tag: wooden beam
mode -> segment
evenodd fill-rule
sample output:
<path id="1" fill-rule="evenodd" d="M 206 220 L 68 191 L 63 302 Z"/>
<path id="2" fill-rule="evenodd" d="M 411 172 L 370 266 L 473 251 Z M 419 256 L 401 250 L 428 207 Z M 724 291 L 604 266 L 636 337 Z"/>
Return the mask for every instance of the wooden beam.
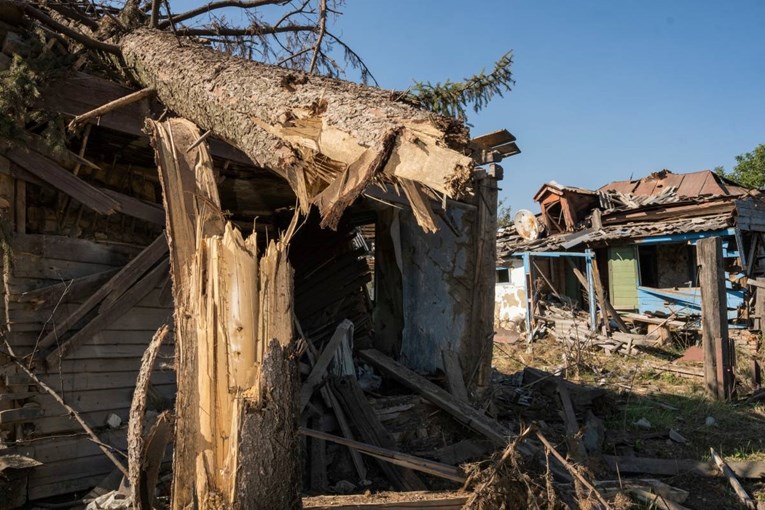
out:
<path id="1" fill-rule="evenodd" d="M 44 337 L 40 341 L 38 345 L 40 349 L 47 349 L 52 345 L 96 306 L 106 297 L 116 289 L 126 289 L 130 287 L 150 268 L 167 253 L 168 247 L 164 232 L 124 267 L 103 286 L 91 296 L 68 317 L 54 324 L 53 329 Z"/>
<path id="2" fill-rule="evenodd" d="M 447 388 L 454 397 L 463 402 L 469 403 L 468 395 L 463 376 L 463 371 L 457 353 L 448 349 L 441 349 L 442 359 Z"/>
<path id="3" fill-rule="evenodd" d="M 53 367 L 85 341 L 95 336 L 129 311 L 159 284 L 169 271 L 169 260 L 160 263 L 113 302 L 109 302 L 109 307 L 99 309 L 99 314 L 68 339 L 47 355 L 46 360 L 47 366 Z"/>
<path id="4" fill-rule="evenodd" d="M 730 400 L 734 389 L 733 363 L 735 359 L 734 348 L 728 336 L 727 309 L 727 297 L 725 289 L 725 275 L 722 265 L 722 240 L 718 237 L 698 240 L 697 245 L 697 261 L 699 268 L 699 281 L 701 289 L 702 303 L 702 342 L 704 350 L 704 361 L 705 383 L 708 395 L 718 400 Z"/>
<path id="5" fill-rule="evenodd" d="M 115 191 L 102 188 L 98 188 L 101 192 L 115 200 L 116 204 L 116 210 L 120 213 L 155 224 L 165 226 L 165 213 L 161 205 L 147 202 Z"/>
<path id="6" fill-rule="evenodd" d="M 301 427 L 299 430 L 300 433 L 309 437 L 315 437 L 354 448 L 363 453 L 396 465 L 431 474 L 431 475 L 461 483 L 465 482 L 465 476 L 459 468 L 379 447 L 356 441 L 349 440 L 341 437 L 319 431 L 308 429 Z"/>
<path id="7" fill-rule="evenodd" d="M 741 484 L 732 470 L 726 463 L 717 453 L 714 448 L 710 448 L 711 455 L 715 463 L 722 473 L 728 480 L 731 486 L 734 490 L 739 499 L 748 509 L 755 510 L 756 506 L 757 506 L 755 502 L 749 495 Z"/>
<path id="8" fill-rule="evenodd" d="M 484 415 L 469 405 L 460 401 L 438 386 L 376 350 L 368 349 L 359 352 L 359 356 L 379 369 L 385 372 L 398 382 L 410 388 L 449 414 L 465 426 L 485 436 L 500 446 L 505 446 L 513 434 L 498 422 Z"/>
<path id="9" fill-rule="evenodd" d="M 154 88 L 148 87 L 129 94 L 114 100 L 87 112 L 77 116 L 69 122 L 68 128 L 72 129 L 78 125 L 91 119 L 99 118 L 105 114 L 141 100 L 147 97 L 154 95 L 156 91 Z"/>
<path id="10" fill-rule="evenodd" d="M 46 157 L 30 149 L 24 150 L 20 148 L 14 147 L 6 151 L 6 156 L 13 162 L 32 174 L 55 188 L 77 200 L 84 205 L 101 214 L 108 215 L 114 213 L 117 209 L 118 205 L 116 201 L 95 187 L 89 184 Z"/>
<path id="11" fill-rule="evenodd" d="M 326 372 L 328 367 L 338 350 L 338 348 L 345 337 L 352 337 L 354 327 L 352 322 L 345 320 L 339 324 L 330 340 L 313 366 L 311 372 L 302 385 L 300 392 L 300 411 L 302 412 L 316 388 L 321 382 Z"/>
<path id="12" fill-rule="evenodd" d="M 604 455 L 603 459 L 606 465 L 612 472 L 645 474 L 667 476 L 674 476 L 687 473 L 705 476 L 720 476 L 720 472 L 713 462 L 705 462 L 689 459 L 667 459 L 632 457 L 623 457 Z M 765 476 L 765 462 L 753 461 L 738 461 L 727 463 L 733 472 L 740 478 L 753 479 L 758 479 Z"/>
<path id="13" fill-rule="evenodd" d="M 384 427 L 364 395 L 354 376 L 348 376 L 333 380 L 333 389 L 345 411 L 350 417 L 356 430 L 358 430 L 363 441 L 371 445 L 386 448 L 393 451 L 396 447 L 396 443 L 393 437 Z M 414 473 L 407 469 L 403 469 L 393 466 L 389 462 L 379 461 L 380 468 L 396 490 L 423 490 L 427 488 L 423 483 Z"/>

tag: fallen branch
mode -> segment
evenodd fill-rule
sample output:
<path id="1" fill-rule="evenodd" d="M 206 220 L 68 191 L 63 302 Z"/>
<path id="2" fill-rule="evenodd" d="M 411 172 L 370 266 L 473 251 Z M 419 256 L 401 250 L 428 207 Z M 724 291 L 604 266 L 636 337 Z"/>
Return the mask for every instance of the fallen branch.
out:
<path id="1" fill-rule="evenodd" d="M 590 482 L 580 474 L 576 467 L 571 464 L 553 447 L 542 433 L 535 430 L 535 434 L 549 452 L 578 480 L 589 490 L 593 493 L 600 503 L 604 506 L 605 510 L 610 510 L 612 508 L 608 502 Z"/>
<path id="2" fill-rule="evenodd" d="M 148 87 L 127 95 L 118 99 L 114 100 L 86 113 L 77 116 L 69 123 L 68 127 L 72 129 L 78 125 L 90 119 L 100 117 L 107 113 L 141 100 L 152 95 L 156 92 L 154 88 Z"/>
<path id="3" fill-rule="evenodd" d="M 466 479 L 465 475 L 456 467 L 436 462 L 405 454 L 395 451 L 351 440 L 323 432 L 301 427 L 299 433 L 309 437 L 322 439 L 353 448 L 367 455 L 404 467 L 423 472 L 460 483 L 464 483 Z"/>
<path id="4" fill-rule="evenodd" d="M 12 361 L 39 387 L 50 395 L 62 406 L 68 411 L 69 417 L 77 421 L 90 438 L 99 448 L 110 461 L 127 477 L 128 475 L 128 470 L 112 452 L 107 445 L 105 445 L 75 409 L 68 405 L 59 394 L 42 381 L 18 359 L 7 338 L 1 333 L 7 351 Z"/>
<path id="5" fill-rule="evenodd" d="M 755 510 L 756 504 L 749 495 L 741 484 L 732 470 L 722 458 L 717 453 L 714 448 L 710 448 L 711 455 L 715 463 L 722 473 L 728 480 L 731 486 L 734 490 L 742 503 L 749 509 Z"/>

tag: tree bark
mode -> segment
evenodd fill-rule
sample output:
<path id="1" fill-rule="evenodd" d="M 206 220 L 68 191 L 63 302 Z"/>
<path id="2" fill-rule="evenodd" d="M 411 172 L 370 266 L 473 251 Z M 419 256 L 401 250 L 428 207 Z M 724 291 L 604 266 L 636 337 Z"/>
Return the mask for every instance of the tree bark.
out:
<path id="1" fill-rule="evenodd" d="M 243 151 L 259 166 L 272 170 L 288 180 L 299 199 L 304 213 L 312 203 L 318 206 L 325 226 L 335 227 L 342 212 L 374 180 L 408 179 L 452 198 L 465 193 L 470 177 L 471 159 L 463 154 L 468 142 L 467 130 L 462 123 L 397 101 L 391 92 L 236 58 L 157 30 L 137 29 L 122 38 L 120 45 L 126 62 L 145 86 L 155 88 L 160 100 L 177 114 L 216 134 Z"/>
<path id="2" fill-rule="evenodd" d="M 160 173 L 167 218 L 175 305 L 177 394 L 173 494 L 172 508 L 299 508 L 300 464 L 296 402 L 297 380 L 292 327 L 292 270 L 286 261 L 285 242 L 271 243 L 265 255 L 258 259 L 254 234 L 245 240 L 236 228 L 223 220 L 210 157 L 204 144 L 189 152 L 188 147 L 201 135 L 197 127 L 182 118 L 160 123 L 150 122 Z"/>

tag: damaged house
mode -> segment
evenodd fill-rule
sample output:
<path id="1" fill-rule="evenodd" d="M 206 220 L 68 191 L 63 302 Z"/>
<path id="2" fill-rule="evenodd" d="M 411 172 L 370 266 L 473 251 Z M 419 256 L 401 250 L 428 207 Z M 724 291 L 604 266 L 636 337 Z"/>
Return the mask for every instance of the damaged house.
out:
<path id="1" fill-rule="evenodd" d="M 397 101 L 386 91 L 239 60 L 195 43 L 179 44 L 172 32 L 139 28 L 124 35 L 117 45 L 93 40 L 64 27 L 63 16 L 88 25 L 87 19 L 66 6 L 56 11 L 19 3 L 2 3 L 0 67 L 7 77 L 30 81 L 14 100 L 19 109 L 3 113 L 12 127 L 0 141 L 0 211 L 2 234 L 4 312 L 0 370 L 0 463 L 6 483 L 0 482 L 0 509 L 53 497 L 83 496 L 113 473 L 131 480 L 138 508 L 151 508 L 156 483 L 173 486 L 173 507 L 235 508 L 238 501 L 260 501 L 263 509 L 299 506 L 305 442 L 298 433 L 298 424 L 350 439 L 361 430 L 363 440 L 393 449 L 396 443 L 377 429 L 367 435 L 357 411 L 365 398 L 355 385 L 344 393 L 326 383 L 327 372 L 355 380 L 354 358 L 364 357 L 364 370 L 391 373 L 411 382 L 417 373 L 444 373 L 470 392 L 488 384 L 491 353 L 498 165 L 492 163 L 518 150 L 506 130 L 469 141 L 464 124 Z M 327 488 L 324 438 L 311 441 L 310 487 Z M 452 405 L 450 412 L 463 423 L 502 440 L 503 436 L 468 408 Z M 427 488 L 407 469 L 386 470 L 395 489 Z M 342 452 L 363 481 L 370 461 L 343 447 Z M 104 64 L 117 53 L 136 75 L 122 75 Z M 173 442 L 173 479 L 159 473 L 170 462 L 167 444 Z M 256 86 L 268 91 L 269 98 L 260 99 Z"/>
<path id="2" fill-rule="evenodd" d="M 698 278 L 696 244 L 701 239 L 716 237 L 722 240 L 725 277 L 727 319 L 732 327 L 745 327 L 749 322 L 749 288 L 765 271 L 761 262 L 765 253 L 762 236 L 765 231 L 765 203 L 759 191 L 743 188 L 710 171 L 677 174 L 664 170 L 636 180 L 611 182 L 594 191 L 551 183 L 543 185 L 534 198 L 540 205 L 541 213 L 536 215 L 523 211 L 516 216 L 515 225 L 498 231 L 498 261 L 496 296 L 496 316 L 501 335 L 521 331 L 528 339 L 539 325 L 537 303 L 544 295 L 555 295 L 559 300 L 589 312 L 589 329 L 596 330 L 605 324 L 595 315 L 601 299 L 609 318 L 664 326 L 695 318 L 697 326 L 701 310 L 701 297 Z"/>

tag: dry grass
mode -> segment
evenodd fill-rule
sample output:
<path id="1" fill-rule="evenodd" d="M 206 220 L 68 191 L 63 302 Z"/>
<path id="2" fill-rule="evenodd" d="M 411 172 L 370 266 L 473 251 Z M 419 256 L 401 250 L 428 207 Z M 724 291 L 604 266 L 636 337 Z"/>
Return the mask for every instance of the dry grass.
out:
<path id="1" fill-rule="evenodd" d="M 537 341 L 529 351 L 525 343 L 495 345 L 494 367 L 505 375 L 515 373 L 527 366 L 561 374 L 574 382 L 602 387 L 607 390 L 615 404 L 609 416 L 603 416 L 607 430 L 635 440 L 629 447 L 639 457 L 708 459 L 709 447 L 714 447 L 728 460 L 765 460 L 765 402 L 753 403 L 742 401 L 730 403 L 711 401 L 706 397 L 701 378 L 688 377 L 657 370 L 651 366 L 664 364 L 679 356 L 679 349 L 670 348 L 650 353 L 637 351 L 631 356 L 617 354 L 609 355 L 601 351 L 574 352 L 553 339 Z M 722 499 L 707 498 L 706 502 L 689 500 L 688 508 L 711 508 L 720 503 L 725 507 L 733 500 L 725 481 L 710 478 L 690 481 L 683 479 L 667 480 L 668 483 L 702 485 L 703 490 L 717 495 Z M 744 483 L 755 499 L 765 500 L 765 484 L 749 481 Z M 674 443 L 660 433 L 674 429 L 689 441 L 685 444 Z M 740 394 L 750 391 L 746 371 L 739 370 Z M 649 431 L 639 429 L 634 423 L 644 417 L 652 425 Z M 714 421 L 713 426 L 706 423 L 710 416 Z M 746 366 L 740 360 L 738 367 Z"/>

